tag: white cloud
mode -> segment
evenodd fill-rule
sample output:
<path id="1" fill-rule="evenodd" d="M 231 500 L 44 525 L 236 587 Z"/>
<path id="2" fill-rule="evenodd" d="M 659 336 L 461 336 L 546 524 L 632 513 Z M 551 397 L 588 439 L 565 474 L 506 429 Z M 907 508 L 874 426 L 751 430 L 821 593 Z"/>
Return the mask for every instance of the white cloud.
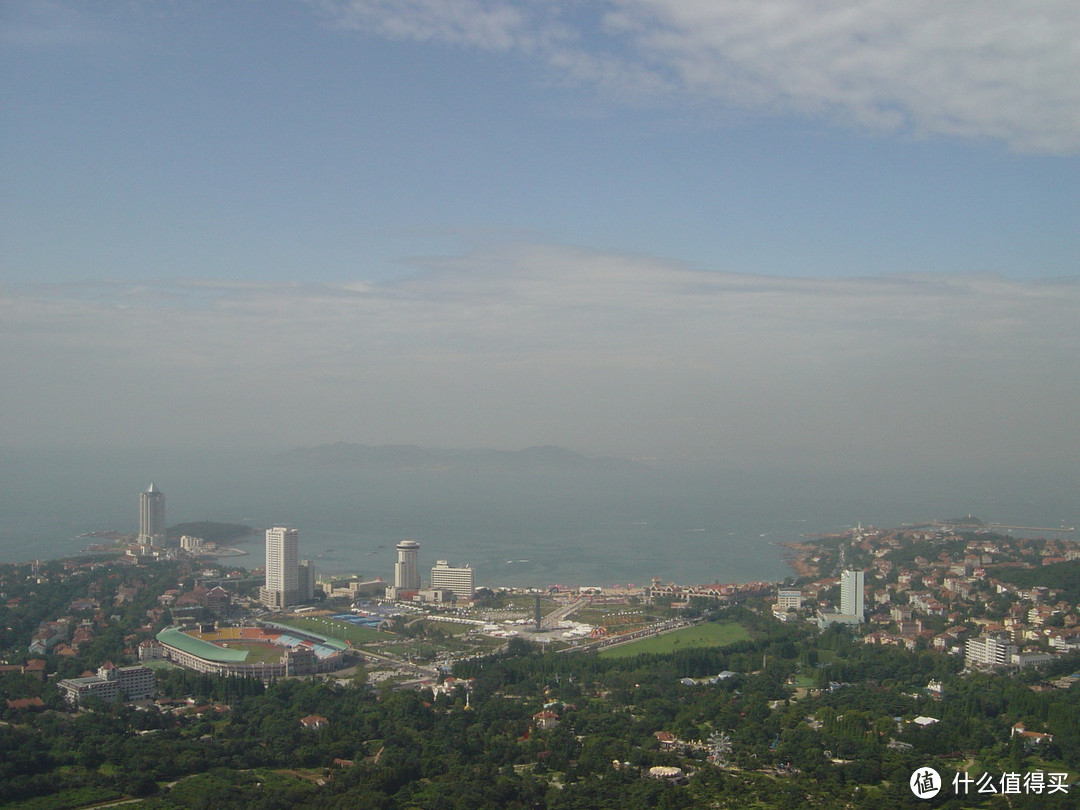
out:
<path id="1" fill-rule="evenodd" d="M 545 443 L 626 455 L 687 455 L 833 464 L 839 456 L 866 465 L 881 457 L 898 466 L 956 461 L 1075 464 L 1080 444 L 1073 425 L 1080 382 L 1080 283 L 1016 282 L 993 277 L 951 276 L 826 280 L 772 278 L 710 272 L 661 261 L 522 244 L 433 262 L 412 279 L 379 285 L 89 285 L 13 289 L 0 296 L 0 373 L 7 382 L 0 394 L 0 443 L 117 444 L 308 444 L 336 440 L 514 447 Z"/>
<path id="2" fill-rule="evenodd" d="M 389 38 L 447 42 L 490 50 L 503 51 L 514 49 L 532 50 L 536 44 L 536 38 L 548 29 L 530 23 L 533 15 L 511 3 L 479 0 L 365 0 L 365 2 L 323 2 L 317 3 L 336 18 L 336 23 L 344 27 L 368 30 Z"/>
<path id="3" fill-rule="evenodd" d="M 861 3 L 788 0 L 627 0 L 591 4 L 522 2 L 511 0 L 323 0 L 319 4 L 338 25 L 387 37 L 442 42 L 500 52 L 517 51 L 543 60 L 548 67 L 617 93 L 682 94 L 689 99 L 767 113 L 810 115 L 873 130 L 997 139 L 1022 152 L 1071 153 L 1080 148 L 1080 6 L 1071 0 L 998 1 L 870 0 Z"/>

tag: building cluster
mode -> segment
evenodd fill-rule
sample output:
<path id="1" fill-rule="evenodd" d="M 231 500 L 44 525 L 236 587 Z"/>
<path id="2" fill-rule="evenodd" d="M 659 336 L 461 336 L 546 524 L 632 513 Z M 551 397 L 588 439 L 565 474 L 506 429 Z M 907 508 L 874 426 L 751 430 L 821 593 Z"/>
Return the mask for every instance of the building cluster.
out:
<path id="1" fill-rule="evenodd" d="M 211 587 L 198 585 L 190 590 L 185 591 L 178 588 L 171 588 L 164 591 L 158 598 L 158 603 L 163 607 L 169 608 L 175 616 L 180 616 L 184 610 L 192 610 L 196 608 L 205 608 L 217 611 L 223 610 L 231 604 L 232 594 L 220 585 Z"/>
<path id="2" fill-rule="evenodd" d="M 445 560 L 439 560 L 430 571 L 429 588 L 422 588 L 419 558 L 419 542 L 407 539 L 398 543 L 396 547 L 398 557 L 394 571 L 394 583 L 385 588 L 386 599 L 438 603 L 472 600 L 475 592 L 474 572 L 470 565 L 452 566 Z"/>
<path id="3" fill-rule="evenodd" d="M 668 603 L 675 607 L 685 607 L 693 599 L 706 599 L 722 603 L 733 604 L 740 602 L 748 597 L 771 592 L 775 587 L 774 583 L 762 582 L 697 585 L 680 585 L 673 583 L 664 584 L 660 577 L 652 578 L 651 584 L 643 589 L 642 595 L 646 601 L 657 603 Z"/>
<path id="4" fill-rule="evenodd" d="M 117 609 L 129 604 L 139 592 L 141 584 L 118 584 L 111 588 L 103 587 L 96 581 L 90 586 L 88 595 L 72 599 L 57 617 L 43 620 L 33 630 L 26 650 L 34 656 L 53 655 L 65 658 L 71 658 L 86 650 L 95 640 L 99 631 L 112 625 L 120 618 Z M 66 560 L 61 565 L 43 567 L 35 563 L 30 566 L 31 571 L 28 581 L 39 585 L 51 585 L 67 583 L 93 570 L 108 568 L 108 564 L 97 561 Z M 4 600 L 7 608 L 18 609 L 23 601 L 22 596 Z M 155 619 L 148 617 L 150 624 Z"/>
<path id="5" fill-rule="evenodd" d="M 323 582 L 320 590 L 324 595 L 355 598 L 378 594 L 393 600 L 439 603 L 472 600 L 475 591 L 474 572 L 470 565 L 452 566 L 445 560 L 439 560 L 431 570 L 427 588 L 423 587 L 419 557 L 420 543 L 408 539 L 398 542 L 393 584 L 388 585 L 380 579 L 364 583 L 354 578 L 343 583 Z M 266 530 L 266 546 L 265 585 L 260 589 L 259 600 L 264 606 L 275 611 L 310 602 L 316 594 L 316 573 L 310 560 L 298 560 L 298 530 L 286 527 L 276 527 Z"/>
<path id="6" fill-rule="evenodd" d="M 805 570 L 820 570 L 846 559 L 858 559 L 864 566 L 843 568 L 839 577 L 820 577 L 798 589 L 779 588 L 773 614 L 784 620 L 805 616 L 811 609 L 820 627 L 836 623 L 855 625 L 864 643 L 902 646 L 909 650 L 930 649 L 962 656 L 968 669 L 1019 668 L 1047 663 L 1060 653 L 1080 651 L 1080 606 L 1049 586 L 1019 587 L 1000 578 L 1002 570 L 1039 570 L 1055 563 L 1080 559 L 1080 542 L 1064 539 L 1025 539 L 982 532 L 959 535 L 945 526 L 911 530 L 877 530 L 860 527 L 832 543 L 810 542 L 804 544 L 801 562 Z"/>
<path id="7" fill-rule="evenodd" d="M 356 576 L 319 579 L 319 585 L 325 598 L 341 598 L 348 599 L 354 602 L 362 599 L 383 595 L 387 584 L 380 576 L 373 580 L 363 580 Z"/>

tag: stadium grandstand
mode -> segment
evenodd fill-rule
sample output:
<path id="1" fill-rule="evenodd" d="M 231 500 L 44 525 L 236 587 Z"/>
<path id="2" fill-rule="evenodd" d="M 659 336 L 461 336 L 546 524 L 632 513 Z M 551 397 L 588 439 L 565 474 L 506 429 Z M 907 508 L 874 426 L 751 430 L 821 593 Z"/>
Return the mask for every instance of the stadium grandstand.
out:
<path id="1" fill-rule="evenodd" d="M 207 632 L 186 631 L 178 626 L 164 629 L 156 637 L 164 650 L 164 658 L 182 667 L 199 672 L 257 678 L 265 681 L 291 675 L 304 675 L 332 671 L 348 665 L 346 658 L 348 646 L 334 639 L 326 639 L 291 629 L 278 628 L 226 627 Z"/>

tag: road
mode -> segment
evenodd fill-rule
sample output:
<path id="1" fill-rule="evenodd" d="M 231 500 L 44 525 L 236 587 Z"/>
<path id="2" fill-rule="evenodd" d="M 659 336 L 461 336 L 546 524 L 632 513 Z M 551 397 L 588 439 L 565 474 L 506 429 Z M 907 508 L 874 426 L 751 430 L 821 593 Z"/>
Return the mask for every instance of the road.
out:
<path id="1" fill-rule="evenodd" d="M 558 623 L 579 609 L 589 604 L 589 600 L 581 597 L 558 608 L 542 618 L 541 625 L 541 629 L 548 630 L 556 628 Z"/>

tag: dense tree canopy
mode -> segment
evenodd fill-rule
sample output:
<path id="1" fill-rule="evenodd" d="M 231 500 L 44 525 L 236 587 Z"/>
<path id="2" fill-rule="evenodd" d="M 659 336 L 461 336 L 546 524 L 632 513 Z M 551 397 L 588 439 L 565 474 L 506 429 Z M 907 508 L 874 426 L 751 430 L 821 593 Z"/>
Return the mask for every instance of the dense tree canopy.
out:
<path id="1" fill-rule="evenodd" d="M 145 796 L 149 807 L 597 808 L 743 806 L 752 798 L 765 807 L 799 806 L 810 801 L 822 807 L 898 807 L 914 805 L 906 780 L 915 768 L 929 763 L 950 776 L 963 765 L 974 772 L 1080 769 L 1080 689 L 1034 689 L 1022 679 L 985 675 L 960 676 L 950 657 L 858 644 L 842 633 L 818 634 L 737 611 L 727 617 L 746 621 L 754 639 L 733 645 L 619 659 L 542 652 L 522 641 L 504 653 L 459 664 L 455 676 L 474 679 L 468 696 L 461 686 L 449 694 L 342 683 L 320 678 L 270 683 L 207 676 L 176 670 L 161 674 L 160 691 L 165 698 L 189 699 L 170 713 L 99 704 L 93 711 L 24 713 L 17 724 L 0 726 L 0 803 L 53 796 L 60 806 L 76 791 L 96 790 L 89 796 Z M 718 731 L 731 739 L 730 765 L 721 768 L 708 761 L 704 741 Z M 1017 721 L 1054 735 L 1036 750 L 1009 737 Z M 654 765 L 676 765 L 691 775 L 687 785 L 642 777 Z M 797 696 L 789 682 L 799 674 L 811 676 L 821 691 Z M 924 688 L 931 677 L 945 681 L 945 698 L 935 700 Z M 533 716 L 546 708 L 559 718 L 553 727 L 541 728 Z M 0 681 L 7 692 L 26 691 L 26 682 L 9 675 Z M 325 727 L 309 731 L 300 721 L 311 714 L 327 718 Z M 1040 807 L 1069 806 L 1061 796 L 1042 796 Z M 924 714 L 941 721 L 924 729 L 910 720 Z M 707 679 L 724 669 L 738 674 L 711 684 Z M 664 746 L 655 732 L 667 732 L 681 743 Z M 1014 807 L 1037 806 L 1023 795 L 1012 797 Z"/>

